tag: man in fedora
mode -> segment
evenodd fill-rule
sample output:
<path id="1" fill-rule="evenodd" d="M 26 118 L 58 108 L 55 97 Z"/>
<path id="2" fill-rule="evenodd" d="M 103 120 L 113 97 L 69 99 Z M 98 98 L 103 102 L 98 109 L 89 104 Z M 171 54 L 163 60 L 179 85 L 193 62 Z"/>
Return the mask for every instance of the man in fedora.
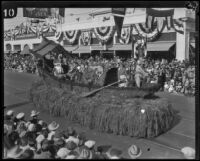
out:
<path id="1" fill-rule="evenodd" d="M 54 138 L 55 133 L 56 135 L 56 131 L 59 127 L 59 124 L 54 121 L 48 125 L 48 130 L 50 131 L 48 135 L 48 139 L 47 137 L 48 140 L 53 140 Z"/>
<path id="2" fill-rule="evenodd" d="M 38 118 L 39 112 L 35 111 L 34 109 L 32 112 L 31 110 L 31 116 L 30 114 L 31 120 L 29 121 L 33 124 L 38 124 L 39 119 Z"/>

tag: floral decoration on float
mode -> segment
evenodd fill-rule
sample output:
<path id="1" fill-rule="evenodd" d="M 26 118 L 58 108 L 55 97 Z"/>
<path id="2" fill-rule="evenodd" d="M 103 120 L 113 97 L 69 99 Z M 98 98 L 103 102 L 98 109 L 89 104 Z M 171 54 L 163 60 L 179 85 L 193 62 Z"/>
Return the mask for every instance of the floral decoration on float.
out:
<path id="1" fill-rule="evenodd" d="M 90 45 L 91 41 L 91 32 L 89 31 L 83 31 L 81 34 L 81 39 L 83 43 L 84 46 Z"/>
<path id="2" fill-rule="evenodd" d="M 115 30 L 114 26 L 108 26 L 104 27 L 98 27 L 93 29 L 93 31 L 98 40 L 101 42 L 101 45 L 105 45 L 113 36 L 115 32 Z"/>
<path id="3" fill-rule="evenodd" d="M 64 34 L 65 41 L 66 39 L 71 45 L 75 43 L 76 40 L 80 33 L 80 30 L 73 30 L 69 31 L 65 31 L 63 32 Z"/>

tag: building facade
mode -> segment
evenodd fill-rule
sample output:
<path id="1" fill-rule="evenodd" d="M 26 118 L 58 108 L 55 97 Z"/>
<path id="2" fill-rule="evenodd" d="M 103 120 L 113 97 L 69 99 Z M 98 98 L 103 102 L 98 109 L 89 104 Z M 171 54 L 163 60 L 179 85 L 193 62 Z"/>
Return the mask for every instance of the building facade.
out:
<path id="1" fill-rule="evenodd" d="M 117 35 L 114 18 L 110 8 L 101 8 L 103 9 L 98 9 L 91 13 L 79 15 L 66 15 L 63 23 L 59 23 L 54 19 L 47 19 L 38 23 L 34 23 L 34 21 L 28 19 L 20 25 L 15 27 L 15 28 L 4 32 L 4 52 L 12 51 L 13 52 L 22 51 L 27 44 L 31 50 L 42 41 L 42 36 L 44 36 L 59 43 L 65 47 L 65 49 L 75 55 L 81 56 L 90 55 L 97 55 L 102 54 L 107 57 L 120 56 L 135 56 L 136 47 L 140 44 L 146 44 L 146 50 L 145 54 L 152 55 L 164 55 L 167 57 L 171 56 L 179 60 L 183 60 L 188 59 L 192 49 L 190 48 L 195 48 L 195 14 L 189 10 L 184 8 L 174 8 L 174 13 L 171 20 L 173 24 L 170 26 L 167 25 L 167 20 L 161 19 L 153 20 L 156 22 L 150 31 L 146 26 L 147 19 L 146 8 L 127 8 L 123 24 L 122 32 L 119 38 Z M 132 48 L 134 49 L 134 53 L 132 52 Z"/>

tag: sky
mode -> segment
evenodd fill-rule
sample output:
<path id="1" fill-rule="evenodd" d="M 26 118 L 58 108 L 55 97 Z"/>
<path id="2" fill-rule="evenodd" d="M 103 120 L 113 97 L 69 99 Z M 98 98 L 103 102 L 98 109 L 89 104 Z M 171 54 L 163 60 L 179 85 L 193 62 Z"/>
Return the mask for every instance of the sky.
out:
<path id="1" fill-rule="evenodd" d="M 4 30 L 9 30 L 7 29 L 13 28 L 18 25 L 25 21 L 26 21 L 27 18 L 25 17 L 23 17 L 23 10 L 22 8 L 18 8 L 17 17 L 10 19 L 5 19 L 4 22 Z M 69 16 L 70 14 L 74 14 L 78 16 L 78 15 L 83 16 L 85 15 L 86 16 L 93 11 L 97 10 L 98 9 L 100 8 L 68 8 L 66 9 L 65 10 L 65 17 Z"/>

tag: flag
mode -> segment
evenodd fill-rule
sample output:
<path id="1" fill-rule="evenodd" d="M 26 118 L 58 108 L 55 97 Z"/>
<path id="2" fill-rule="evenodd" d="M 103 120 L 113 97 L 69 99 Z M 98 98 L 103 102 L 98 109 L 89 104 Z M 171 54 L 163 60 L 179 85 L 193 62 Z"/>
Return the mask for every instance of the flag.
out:
<path id="1" fill-rule="evenodd" d="M 117 36 L 120 37 L 121 35 L 121 31 L 123 24 L 125 14 L 126 10 L 126 8 L 112 8 L 112 13 L 114 17 L 115 25 L 117 32 Z"/>

